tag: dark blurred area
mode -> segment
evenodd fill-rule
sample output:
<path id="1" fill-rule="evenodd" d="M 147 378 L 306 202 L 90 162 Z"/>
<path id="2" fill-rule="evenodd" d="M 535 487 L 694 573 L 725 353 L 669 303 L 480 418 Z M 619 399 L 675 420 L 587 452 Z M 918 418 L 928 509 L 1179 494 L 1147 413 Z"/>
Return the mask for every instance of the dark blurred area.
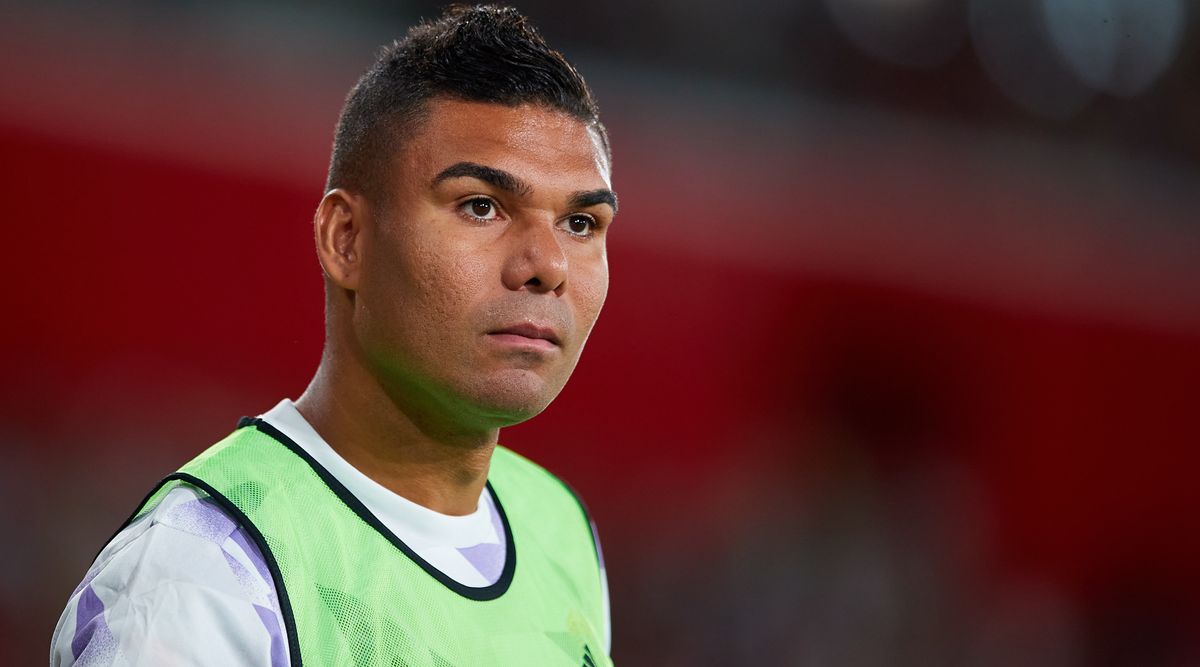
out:
<path id="1" fill-rule="evenodd" d="M 610 573 L 616 662 L 625 665 L 1007 665 L 1104 667 L 1200 665 L 1200 558 L 1197 403 L 1200 371 L 1200 4 L 1185 0 L 831 0 L 566 4 L 541 0 L 518 5 L 590 80 L 612 137 L 621 213 L 610 236 L 611 296 L 574 379 L 546 414 L 502 434 L 502 441 L 573 482 L 597 519 Z M 0 435 L 7 455 L 0 469 L 0 663 L 43 663 L 54 621 L 96 552 L 155 481 L 253 414 L 303 390 L 322 348 L 322 285 L 310 230 L 341 99 L 377 50 L 438 4 L 369 2 L 220 2 L 0 5 L 0 153 L 7 235 Z"/>

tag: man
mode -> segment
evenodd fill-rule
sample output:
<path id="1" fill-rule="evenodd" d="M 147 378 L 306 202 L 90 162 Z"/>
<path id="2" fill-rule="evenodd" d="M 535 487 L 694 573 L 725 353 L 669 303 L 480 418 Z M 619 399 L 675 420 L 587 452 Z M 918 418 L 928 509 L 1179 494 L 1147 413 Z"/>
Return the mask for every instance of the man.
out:
<path id="1" fill-rule="evenodd" d="M 338 123 L 327 187 L 315 216 L 315 239 L 326 287 L 326 343 L 320 365 L 304 394 L 251 420 L 165 480 L 102 551 L 64 610 L 53 639 L 51 664 L 328 665 L 610 665 L 607 591 L 598 544 L 582 506 L 560 480 L 497 443 L 499 428 L 534 417 L 558 394 L 572 371 L 607 294 L 605 236 L 616 211 L 607 138 L 588 88 L 576 71 L 512 8 L 454 8 L 436 21 L 418 26 L 384 53 L 351 91 Z"/>

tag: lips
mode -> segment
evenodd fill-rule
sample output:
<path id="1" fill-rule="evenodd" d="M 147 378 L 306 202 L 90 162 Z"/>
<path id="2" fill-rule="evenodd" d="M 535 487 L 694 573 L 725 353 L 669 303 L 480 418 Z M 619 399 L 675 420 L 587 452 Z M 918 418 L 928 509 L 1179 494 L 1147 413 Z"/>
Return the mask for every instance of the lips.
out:
<path id="1" fill-rule="evenodd" d="M 489 332 L 489 335 L 497 335 L 516 336 L 530 339 L 547 341 L 556 346 L 561 346 L 561 342 L 558 336 L 552 328 L 548 327 L 540 326 L 530 323 L 522 323 Z"/>

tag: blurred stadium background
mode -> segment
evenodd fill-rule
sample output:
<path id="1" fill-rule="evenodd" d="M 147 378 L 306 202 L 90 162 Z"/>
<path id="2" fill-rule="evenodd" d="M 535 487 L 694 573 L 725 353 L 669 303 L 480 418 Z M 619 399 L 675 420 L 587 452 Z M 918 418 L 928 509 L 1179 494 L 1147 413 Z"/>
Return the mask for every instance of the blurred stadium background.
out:
<path id="1" fill-rule="evenodd" d="M 504 432 L 502 440 L 573 482 L 599 522 L 612 588 L 615 658 L 620 665 L 935 665 L 1200 666 L 1200 545 L 1196 401 L 1200 387 L 1200 4 L 1187 0 L 789 0 L 558 3 L 535 0 L 518 4 L 581 69 L 596 91 L 615 145 L 615 183 L 623 204 L 611 241 L 611 298 L 572 384 L 542 418 Z M 433 2 L 261 2 L 0 4 L 0 149 L 7 245 L 3 294 L 0 501 L 0 650 L 3 664 L 43 664 L 55 618 L 98 548 L 158 478 L 251 415 L 303 390 L 321 347 L 321 281 L 309 234 L 341 98 L 379 46 L 439 9 Z"/>

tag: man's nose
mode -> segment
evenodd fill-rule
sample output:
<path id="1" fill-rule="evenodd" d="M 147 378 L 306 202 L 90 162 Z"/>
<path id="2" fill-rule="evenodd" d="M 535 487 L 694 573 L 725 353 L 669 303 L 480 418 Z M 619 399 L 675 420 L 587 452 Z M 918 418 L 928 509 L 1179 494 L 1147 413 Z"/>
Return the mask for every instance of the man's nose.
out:
<path id="1" fill-rule="evenodd" d="M 555 221 L 547 216 L 537 216 L 517 221 L 508 228 L 505 240 L 509 249 L 502 277 L 505 286 L 514 291 L 524 289 L 533 292 L 561 295 L 566 286 L 568 271 L 568 260 L 562 245 L 562 234 L 555 225 Z"/>

